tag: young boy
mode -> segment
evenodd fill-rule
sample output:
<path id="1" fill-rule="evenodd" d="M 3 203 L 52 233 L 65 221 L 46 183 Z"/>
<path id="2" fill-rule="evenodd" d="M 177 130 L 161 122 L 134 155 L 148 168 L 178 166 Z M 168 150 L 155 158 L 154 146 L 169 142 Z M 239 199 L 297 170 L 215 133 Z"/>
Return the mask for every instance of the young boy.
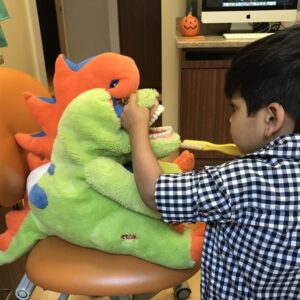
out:
<path id="1" fill-rule="evenodd" d="M 160 212 L 164 221 L 168 223 L 196 222 L 203 221 L 207 224 L 202 255 L 201 279 L 201 299 L 290 299 L 300 299 L 300 60 L 300 27 L 293 27 L 248 45 L 237 54 L 227 75 L 225 88 L 226 96 L 230 99 L 233 110 L 230 120 L 230 131 L 234 142 L 244 155 L 236 160 L 214 167 L 206 167 L 201 171 L 195 171 L 177 175 L 173 174 L 163 175 L 150 146 L 148 134 L 149 111 L 138 106 L 136 96 L 132 94 L 120 120 L 129 133 L 132 150 L 134 175 L 142 199 L 151 208 Z"/>

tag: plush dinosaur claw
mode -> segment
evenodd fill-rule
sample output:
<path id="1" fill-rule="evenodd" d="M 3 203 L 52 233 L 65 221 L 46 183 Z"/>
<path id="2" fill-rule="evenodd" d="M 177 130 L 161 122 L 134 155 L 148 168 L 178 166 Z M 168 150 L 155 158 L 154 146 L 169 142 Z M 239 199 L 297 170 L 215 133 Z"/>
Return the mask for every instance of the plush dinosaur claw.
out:
<path id="1" fill-rule="evenodd" d="M 194 168 L 195 161 L 194 154 L 190 152 L 187 150 L 185 150 L 172 162 L 175 163 L 179 166 L 183 173 L 184 172 L 188 172 L 193 170 Z"/>

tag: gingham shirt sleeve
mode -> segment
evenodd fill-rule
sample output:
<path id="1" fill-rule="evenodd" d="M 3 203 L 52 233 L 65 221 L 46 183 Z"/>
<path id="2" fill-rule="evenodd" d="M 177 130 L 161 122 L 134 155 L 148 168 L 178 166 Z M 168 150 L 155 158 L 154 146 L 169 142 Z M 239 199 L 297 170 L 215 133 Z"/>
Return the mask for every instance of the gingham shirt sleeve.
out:
<path id="1" fill-rule="evenodd" d="M 156 184 L 155 199 L 157 207 L 163 219 L 167 223 L 194 223 L 200 221 L 220 221 L 218 222 L 229 220 L 231 215 L 231 206 L 225 191 L 222 187 L 221 179 L 211 175 L 210 172 L 204 171 L 199 172 L 195 171 L 181 174 L 164 174 L 159 177 Z"/>

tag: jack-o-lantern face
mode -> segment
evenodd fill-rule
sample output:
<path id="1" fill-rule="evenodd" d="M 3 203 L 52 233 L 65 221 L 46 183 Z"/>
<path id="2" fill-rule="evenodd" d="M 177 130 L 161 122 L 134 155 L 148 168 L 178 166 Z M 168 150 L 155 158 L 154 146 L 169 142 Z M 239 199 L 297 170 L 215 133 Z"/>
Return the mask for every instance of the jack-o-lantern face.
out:
<path id="1" fill-rule="evenodd" d="M 190 13 L 189 14 L 181 19 L 180 22 L 179 26 L 180 32 L 183 36 L 195 36 L 199 34 L 200 30 L 200 25 L 199 20 Z"/>

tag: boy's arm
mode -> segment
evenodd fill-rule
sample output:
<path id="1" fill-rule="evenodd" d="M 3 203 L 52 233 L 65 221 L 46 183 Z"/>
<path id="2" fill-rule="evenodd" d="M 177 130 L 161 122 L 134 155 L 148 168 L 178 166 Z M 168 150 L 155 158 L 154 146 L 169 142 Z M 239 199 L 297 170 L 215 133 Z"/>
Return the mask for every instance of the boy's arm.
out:
<path id="1" fill-rule="evenodd" d="M 150 143 L 148 131 L 149 129 L 148 125 L 149 121 L 149 110 L 138 106 L 137 103 L 137 98 L 134 93 L 129 99 L 128 103 L 124 108 L 124 110 L 121 116 L 121 121 L 122 125 L 129 133 L 132 152 L 132 158 L 133 168 L 136 184 L 142 199 L 147 206 L 154 210 L 157 210 L 154 198 L 156 180 L 162 171 L 158 162 L 152 150 Z"/>
<path id="2" fill-rule="evenodd" d="M 138 127 L 133 129 L 130 133 L 130 137 L 132 152 L 133 169 L 136 182 L 138 189 L 142 199 L 146 205 L 152 209 L 157 210 L 155 201 L 154 200 L 155 187 L 156 181 L 158 177 L 162 172 L 159 164 L 156 157 L 153 154 L 148 135 L 148 128 Z"/>

